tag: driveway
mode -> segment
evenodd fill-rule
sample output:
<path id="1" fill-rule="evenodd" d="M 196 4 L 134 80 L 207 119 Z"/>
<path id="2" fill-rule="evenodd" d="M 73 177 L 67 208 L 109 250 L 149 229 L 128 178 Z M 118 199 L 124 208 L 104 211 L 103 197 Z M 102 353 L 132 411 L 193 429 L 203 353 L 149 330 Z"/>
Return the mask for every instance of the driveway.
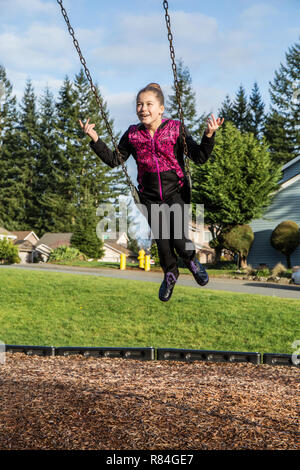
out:
<path id="1" fill-rule="evenodd" d="M 71 266 L 65 267 L 65 266 L 50 264 L 33 264 L 10 265 L 0 265 L 1 269 L 9 268 L 22 269 L 39 270 L 79 274 L 91 275 L 143 281 L 161 283 L 163 278 L 162 272 L 148 272 L 128 269 L 123 271 L 111 268 L 87 268 Z M 300 300 L 300 286 L 290 285 L 281 285 L 273 283 L 267 283 L 251 281 L 231 279 L 221 279 L 211 277 L 209 284 L 201 289 L 216 290 L 252 294 L 266 295 L 276 297 L 297 299 Z M 192 275 L 186 274 L 181 274 L 178 280 L 178 285 L 183 285 L 197 288 L 201 288 L 196 283 Z"/>

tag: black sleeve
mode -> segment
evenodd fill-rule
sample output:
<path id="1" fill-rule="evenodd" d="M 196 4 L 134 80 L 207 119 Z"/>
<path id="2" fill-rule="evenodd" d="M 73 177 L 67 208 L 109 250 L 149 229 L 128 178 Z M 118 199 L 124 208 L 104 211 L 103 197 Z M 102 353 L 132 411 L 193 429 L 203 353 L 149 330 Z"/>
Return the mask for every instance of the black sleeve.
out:
<path id="1" fill-rule="evenodd" d="M 121 162 L 116 151 L 110 150 L 106 144 L 99 138 L 97 142 L 91 141 L 90 146 L 95 153 L 101 158 L 101 160 L 112 168 L 119 166 Z M 132 153 L 132 147 L 129 141 L 128 136 L 128 129 L 122 136 L 118 145 L 118 149 L 121 154 L 122 160 L 125 162 L 129 157 Z"/>
<path id="2" fill-rule="evenodd" d="M 188 152 L 188 156 L 191 160 L 197 164 L 204 164 L 208 159 L 212 152 L 214 146 L 215 140 L 215 133 L 209 138 L 204 133 L 200 144 L 197 143 L 192 137 L 186 127 L 184 127 L 185 131 L 186 141 Z M 182 124 L 180 130 L 180 140 L 183 151 L 183 139 Z"/>

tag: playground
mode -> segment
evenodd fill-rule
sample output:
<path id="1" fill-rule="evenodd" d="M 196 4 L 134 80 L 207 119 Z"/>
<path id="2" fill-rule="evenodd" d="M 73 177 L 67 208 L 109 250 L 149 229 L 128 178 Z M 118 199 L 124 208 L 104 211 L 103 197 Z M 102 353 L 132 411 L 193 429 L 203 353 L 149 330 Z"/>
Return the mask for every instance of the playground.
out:
<path id="1" fill-rule="evenodd" d="M 289 104 L 291 118 L 278 141 L 276 133 L 284 128 L 277 115 L 265 116 L 257 82 L 253 86 L 249 107 L 241 85 L 238 105 L 231 103 L 228 93 L 219 114 L 196 116 L 196 101 L 188 71 L 175 54 L 174 30 L 185 43 L 177 48 L 203 75 L 201 113 L 205 94 L 218 94 L 210 109 L 232 84 L 229 79 L 248 71 L 245 53 L 254 41 L 250 65 L 259 72 L 262 66 L 256 34 L 260 27 L 259 14 L 264 27 L 277 10 L 271 6 L 262 12 L 256 4 L 240 11 L 236 24 L 251 31 L 249 38 L 238 28 L 229 34 L 213 15 L 225 16 L 225 11 L 198 10 L 195 24 L 191 5 L 170 6 L 166 0 L 160 2 L 167 55 L 163 55 L 157 12 L 153 14 L 127 5 L 128 12 L 119 12 L 121 3 L 92 12 L 100 3 L 91 1 L 90 11 L 79 13 L 80 2 L 39 0 L 31 5 L 50 17 L 49 29 L 33 22 L 27 31 L 38 31 L 38 46 L 53 46 L 43 33 L 53 33 L 55 65 L 60 74 L 52 83 L 59 83 L 63 73 L 70 73 L 75 56 L 82 66 L 74 93 L 67 75 L 57 104 L 48 93 L 41 109 L 35 115 L 34 96 L 29 82 L 21 114 L 17 112 L 10 85 L 1 66 L 0 106 L 3 98 L 3 125 L 1 129 L 1 206 L 10 208 L 0 214 L 1 225 L 7 225 L 11 233 L 4 228 L 2 262 L 6 262 L 10 248 L 12 259 L 1 269 L 0 296 L 0 450 L 196 451 L 221 450 L 299 450 L 300 287 L 291 284 L 292 255 L 300 245 L 300 230 L 295 221 L 281 244 L 281 232 L 272 238 L 273 248 L 286 255 L 288 271 L 281 277 L 279 285 L 239 279 L 210 279 L 193 243 L 188 247 L 184 229 L 177 238 L 174 213 L 169 236 L 154 235 L 161 270 L 151 272 L 150 255 L 145 256 L 145 265 L 126 270 L 126 254 L 120 254 L 120 268 L 109 266 L 93 270 L 92 266 L 56 266 L 19 269 L 15 265 L 18 250 L 15 233 L 25 230 L 72 235 L 72 242 L 91 260 L 103 257 L 96 227 L 95 208 L 124 192 L 140 211 L 142 202 L 150 206 L 177 201 L 180 208 L 206 196 L 205 208 L 215 259 L 219 261 L 225 247 L 245 263 L 255 235 L 248 223 L 262 215 L 277 187 L 283 163 L 289 167 L 288 158 L 297 163 L 298 136 L 296 102 Z M 96 79 L 106 95 L 115 93 L 111 103 L 116 111 L 124 98 L 130 124 L 123 136 L 116 128 Z M 141 89 L 133 96 L 135 125 L 130 114 L 127 85 L 141 72 Z M 167 91 L 172 90 L 171 109 L 166 119 L 162 86 L 149 80 L 158 80 Z M 38 248 L 48 256 L 52 248 L 20 240 L 26 253 Z M 7 44 L 23 45 L 11 39 L 21 26 L 12 24 Z M 127 159 L 132 156 L 138 168 L 135 182 Z M 162 67 L 169 68 L 173 85 L 162 75 L 156 75 Z M 170 352 L 159 356 L 165 350 L 185 351 L 176 361 Z M 144 37 L 149 47 L 139 55 L 137 47 Z M 98 353 L 100 349 L 122 349 L 122 354 Z M 281 28 L 292 36 L 296 30 L 290 24 Z M 32 67 L 38 69 L 40 55 L 33 55 Z M 176 221 L 182 230 L 185 221 L 178 211 Z M 221 68 L 205 76 L 215 61 Z M 149 357 L 137 356 L 141 349 L 152 351 Z M 98 62 L 102 67 L 92 76 L 90 72 Z M 133 25 L 137 32 L 133 42 L 129 33 Z M 280 147 L 290 138 L 287 154 Z M 298 99 L 298 85 L 295 81 L 293 96 Z M 269 361 L 260 360 L 260 354 L 269 355 Z M 149 228 L 155 224 L 147 212 Z M 192 44 L 202 30 L 200 43 Z M 177 254 L 184 266 L 179 272 Z M 107 35 L 117 42 L 106 44 Z M 296 183 L 300 178 L 293 174 L 290 179 Z M 236 46 L 245 39 L 244 50 Z M 274 66 L 275 57 L 266 49 Z M 15 77 L 25 76 L 16 68 Z M 66 59 L 58 61 L 62 49 Z M 209 161 L 202 174 L 199 167 Z M 109 58 L 118 59 L 109 66 Z M 216 79 L 224 75 L 224 84 Z M 289 53 L 297 54 L 296 46 Z"/>
<path id="2" fill-rule="evenodd" d="M 16 353 L 7 355 L 6 365 L 1 367 L 1 409 L 0 414 L 1 430 L 0 449 L 58 450 L 151 450 L 248 450 L 299 450 L 299 409 L 300 405 L 299 380 L 299 370 L 294 367 L 245 364 L 195 363 L 184 363 L 164 361 L 141 361 L 121 359 L 96 359 L 77 356 L 63 357 L 39 357 Z"/>

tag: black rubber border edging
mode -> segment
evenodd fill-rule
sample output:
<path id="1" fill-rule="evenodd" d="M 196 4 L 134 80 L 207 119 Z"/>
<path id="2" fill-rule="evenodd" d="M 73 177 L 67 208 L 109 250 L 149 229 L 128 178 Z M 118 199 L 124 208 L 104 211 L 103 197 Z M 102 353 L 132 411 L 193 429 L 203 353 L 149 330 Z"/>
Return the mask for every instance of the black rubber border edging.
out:
<path id="1" fill-rule="evenodd" d="M 85 357 L 112 358 L 117 358 L 141 360 L 178 361 L 185 362 L 202 361 L 206 362 L 239 363 L 245 362 L 258 365 L 262 364 L 300 367 L 300 355 L 296 355 L 273 353 L 268 353 L 229 351 L 207 350 L 178 349 L 174 348 L 160 348 L 146 347 L 142 348 L 134 347 L 130 348 L 122 347 L 65 347 L 43 346 L 15 345 L 5 345 L 5 351 L 9 353 L 23 353 L 29 356 L 33 355 L 44 356 L 60 356 L 81 355 Z"/>

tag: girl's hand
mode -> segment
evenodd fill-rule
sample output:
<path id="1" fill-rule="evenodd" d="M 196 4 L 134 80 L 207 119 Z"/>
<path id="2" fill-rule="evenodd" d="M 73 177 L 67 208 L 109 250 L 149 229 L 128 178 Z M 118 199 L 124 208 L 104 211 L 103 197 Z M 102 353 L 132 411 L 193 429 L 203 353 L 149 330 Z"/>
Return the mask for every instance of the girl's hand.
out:
<path id="1" fill-rule="evenodd" d="M 79 122 L 81 127 L 84 131 L 85 133 L 91 137 L 94 142 L 97 142 L 98 140 L 98 134 L 94 130 L 95 124 L 89 124 L 89 117 L 85 125 L 84 126 L 81 120 L 79 120 Z"/>
<path id="2" fill-rule="evenodd" d="M 207 137 L 212 137 L 212 136 L 217 129 L 223 124 L 224 120 L 224 118 L 217 118 L 217 121 L 215 118 L 213 114 L 211 116 L 211 120 L 210 117 L 207 121 L 207 127 L 205 133 Z"/>

